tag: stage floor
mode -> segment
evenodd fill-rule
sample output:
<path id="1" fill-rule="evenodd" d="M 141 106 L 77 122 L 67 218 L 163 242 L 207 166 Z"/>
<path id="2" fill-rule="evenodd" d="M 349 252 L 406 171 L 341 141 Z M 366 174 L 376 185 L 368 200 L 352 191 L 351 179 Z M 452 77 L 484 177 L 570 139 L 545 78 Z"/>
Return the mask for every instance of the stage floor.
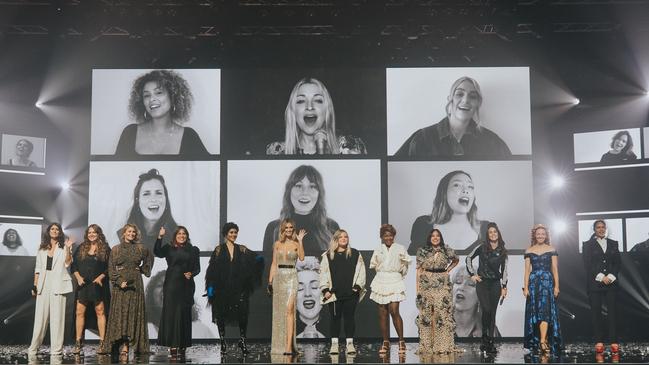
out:
<path id="1" fill-rule="evenodd" d="M 184 359 L 170 358 L 165 347 L 151 346 L 152 354 L 144 357 L 134 357 L 132 353 L 129 359 L 129 363 L 150 363 L 154 364 L 169 363 L 189 363 L 193 364 L 210 363 L 405 363 L 411 364 L 436 363 L 520 363 L 532 362 L 575 363 L 615 362 L 626 363 L 649 363 L 649 343 L 623 343 L 619 357 L 613 356 L 606 351 L 602 357 L 596 357 L 591 344 L 582 343 L 568 344 L 560 356 L 543 357 L 526 355 L 520 342 L 505 342 L 498 344 L 498 353 L 493 357 L 481 356 L 478 342 L 464 342 L 457 345 L 463 351 L 457 355 L 419 356 L 416 352 L 418 343 L 408 343 L 405 356 L 399 356 L 396 342 L 393 342 L 390 353 L 385 357 L 378 356 L 379 341 L 375 342 L 356 342 L 357 354 L 353 356 L 343 354 L 331 356 L 328 352 L 329 348 L 328 344 L 315 342 L 299 344 L 300 354 L 294 357 L 269 355 L 269 343 L 251 342 L 249 346 L 250 354 L 244 358 L 238 349 L 233 346 L 225 357 L 221 357 L 218 344 L 198 344 L 189 349 Z M 40 354 L 35 358 L 28 359 L 26 354 L 27 346 L 0 346 L 0 363 L 7 364 L 37 363 L 42 364 L 110 363 L 118 360 L 109 356 L 97 356 L 95 352 L 97 344 L 87 344 L 85 348 L 85 357 L 76 357 L 71 354 L 72 346 L 65 346 L 63 356 L 51 357 L 46 354 Z M 45 351 L 49 348 L 41 347 Z"/>

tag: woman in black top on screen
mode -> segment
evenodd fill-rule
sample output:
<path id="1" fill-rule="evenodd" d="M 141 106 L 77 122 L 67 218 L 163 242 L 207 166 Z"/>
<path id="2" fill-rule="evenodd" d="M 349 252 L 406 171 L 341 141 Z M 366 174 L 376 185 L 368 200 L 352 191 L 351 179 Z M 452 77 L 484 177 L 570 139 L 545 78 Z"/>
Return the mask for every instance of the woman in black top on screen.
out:
<path id="1" fill-rule="evenodd" d="M 632 137 L 628 131 L 624 130 L 616 133 L 612 138 L 609 151 L 602 156 L 600 162 L 605 163 L 617 163 L 629 161 L 638 159 L 633 150 L 634 145 Z"/>
<path id="2" fill-rule="evenodd" d="M 447 116 L 438 123 L 418 130 L 408 138 L 395 154 L 395 156 L 412 157 L 448 157 L 457 156 L 491 158 L 503 158 L 511 156 L 511 152 L 506 143 L 494 132 L 481 125 L 479 112 L 483 101 L 483 95 L 477 81 L 467 76 L 463 76 L 454 82 L 447 98 L 446 110 Z"/>
<path id="3" fill-rule="evenodd" d="M 507 294 L 507 252 L 503 238 L 496 223 L 490 222 L 487 226 L 487 239 L 480 245 L 475 248 L 466 258 L 466 266 L 471 278 L 476 284 L 476 290 L 479 300 L 482 319 L 482 338 L 481 351 L 493 353 L 496 349 L 493 340 L 495 333 L 495 321 L 499 298 L 503 301 Z M 473 261 L 477 256 L 479 259 L 479 266 L 476 271 L 473 265 Z"/>
<path id="4" fill-rule="evenodd" d="M 193 96 L 186 80 L 179 73 L 169 70 L 155 70 L 139 77 L 133 84 L 128 106 L 130 115 L 136 122 L 125 127 L 120 137 L 115 155 L 122 157 L 129 157 L 140 155 L 176 155 L 186 157 L 198 158 L 205 157 L 209 155 L 199 136 L 192 128 L 183 126 L 189 119 L 193 101 Z"/>
<path id="5" fill-rule="evenodd" d="M 315 167 L 308 165 L 301 165 L 291 173 L 285 186 L 282 208 L 279 219 L 270 222 L 266 227 L 263 244 L 263 252 L 272 252 L 273 244 L 279 235 L 280 222 L 287 219 L 293 220 L 295 224 L 295 231 L 306 230 L 309 234 L 304 237 L 303 243 L 306 256 L 319 256 L 324 251 L 328 249 L 329 242 L 334 232 L 339 229 L 338 223 L 327 216 L 325 201 L 325 190 L 322 175 Z"/>

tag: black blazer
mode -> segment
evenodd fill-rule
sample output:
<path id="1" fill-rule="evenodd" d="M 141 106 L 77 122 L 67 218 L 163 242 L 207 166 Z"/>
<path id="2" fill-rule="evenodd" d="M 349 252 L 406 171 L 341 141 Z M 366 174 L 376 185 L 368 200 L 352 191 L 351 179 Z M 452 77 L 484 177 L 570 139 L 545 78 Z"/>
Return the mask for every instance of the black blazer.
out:
<path id="1" fill-rule="evenodd" d="M 607 248 L 605 253 L 593 236 L 591 239 L 583 243 L 582 253 L 586 275 L 587 287 L 587 291 L 596 291 L 617 289 L 619 284 L 620 255 L 618 247 L 618 242 L 607 238 Z M 617 278 L 612 284 L 606 285 L 602 282 L 594 280 L 599 273 L 608 274 L 612 274 Z"/>

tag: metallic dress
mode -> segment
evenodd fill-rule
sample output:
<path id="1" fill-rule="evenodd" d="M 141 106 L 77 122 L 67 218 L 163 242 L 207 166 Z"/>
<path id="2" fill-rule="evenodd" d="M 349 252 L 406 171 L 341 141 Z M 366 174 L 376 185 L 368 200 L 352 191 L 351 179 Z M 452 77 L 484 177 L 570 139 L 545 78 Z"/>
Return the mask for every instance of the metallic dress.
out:
<path id="1" fill-rule="evenodd" d="M 272 282 L 273 286 L 273 312 L 271 347 L 271 354 L 281 354 L 285 352 L 288 333 L 288 312 L 289 306 L 293 308 L 292 314 L 293 322 L 292 337 L 293 347 L 293 351 L 297 351 L 296 342 L 296 309 L 298 282 L 297 272 L 295 266 L 298 257 L 297 252 L 279 249 L 276 254 L 276 260 L 277 268 Z"/>

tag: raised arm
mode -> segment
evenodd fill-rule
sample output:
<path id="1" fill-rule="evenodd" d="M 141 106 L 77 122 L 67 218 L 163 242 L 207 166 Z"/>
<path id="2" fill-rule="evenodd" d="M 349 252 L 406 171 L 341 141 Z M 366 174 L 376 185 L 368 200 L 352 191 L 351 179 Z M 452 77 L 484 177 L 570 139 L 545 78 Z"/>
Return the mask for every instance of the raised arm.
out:
<path id="1" fill-rule="evenodd" d="M 306 230 L 302 229 L 298 232 L 297 238 L 298 250 L 298 258 L 300 261 L 304 261 L 305 254 L 304 251 L 303 243 L 303 239 L 307 234 Z"/>

